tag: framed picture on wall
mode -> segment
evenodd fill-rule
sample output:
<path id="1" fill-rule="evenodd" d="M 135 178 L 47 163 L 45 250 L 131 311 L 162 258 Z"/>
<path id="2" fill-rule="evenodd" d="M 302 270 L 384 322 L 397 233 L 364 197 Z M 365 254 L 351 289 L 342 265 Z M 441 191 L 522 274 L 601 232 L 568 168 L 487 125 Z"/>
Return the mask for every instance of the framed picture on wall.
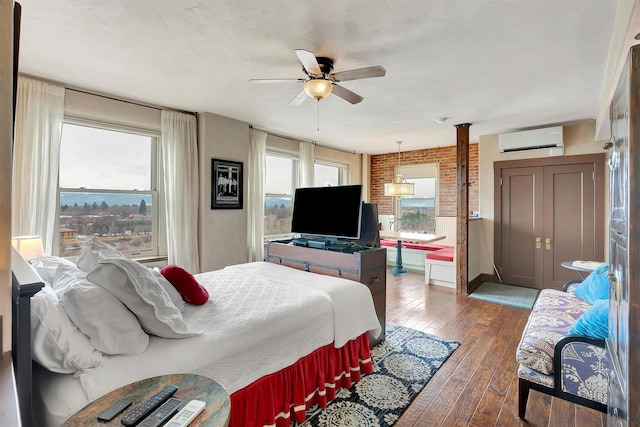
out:
<path id="1" fill-rule="evenodd" d="M 211 199 L 211 209 L 243 209 L 243 163 L 233 161 L 217 159 L 212 159 L 212 176 Z"/>

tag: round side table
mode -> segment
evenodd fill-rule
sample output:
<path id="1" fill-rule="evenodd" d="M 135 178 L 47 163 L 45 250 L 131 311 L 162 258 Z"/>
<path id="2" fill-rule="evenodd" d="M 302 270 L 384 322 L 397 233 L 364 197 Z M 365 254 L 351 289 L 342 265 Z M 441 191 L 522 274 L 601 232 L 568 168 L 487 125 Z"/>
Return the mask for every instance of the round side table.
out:
<path id="1" fill-rule="evenodd" d="M 179 388 L 173 396 L 184 401 L 183 405 L 194 399 L 205 401 L 207 406 L 189 426 L 208 426 L 225 427 L 229 424 L 230 408 L 230 398 L 223 386 L 216 381 L 204 376 L 192 374 L 173 374 L 154 377 L 135 382 L 114 390 L 95 400 L 76 413 L 65 422 L 64 426 L 122 426 L 120 420 L 125 413 L 160 391 L 164 387 L 168 385 L 174 385 Z M 100 422 L 96 419 L 102 412 L 121 399 L 133 400 L 133 404 L 108 422 Z"/>

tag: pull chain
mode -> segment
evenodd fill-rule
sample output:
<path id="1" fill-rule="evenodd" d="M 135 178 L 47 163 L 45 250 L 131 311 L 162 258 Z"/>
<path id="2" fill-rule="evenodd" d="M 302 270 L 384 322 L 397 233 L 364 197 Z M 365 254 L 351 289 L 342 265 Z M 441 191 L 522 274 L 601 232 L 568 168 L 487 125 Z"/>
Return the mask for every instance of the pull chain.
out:
<path id="1" fill-rule="evenodd" d="M 318 97 L 317 102 L 317 131 L 319 131 L 320 113 L 320 100 Z"/>

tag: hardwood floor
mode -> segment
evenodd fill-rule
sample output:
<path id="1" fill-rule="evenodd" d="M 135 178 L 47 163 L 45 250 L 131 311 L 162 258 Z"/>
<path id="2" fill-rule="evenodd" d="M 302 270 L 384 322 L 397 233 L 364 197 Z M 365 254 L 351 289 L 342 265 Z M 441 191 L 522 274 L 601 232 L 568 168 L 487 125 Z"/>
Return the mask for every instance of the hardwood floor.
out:
<path id="1" fill-rule="evenodd" d="M 531 310 L 501 305 L 475 300 L 462 295 L 455 295 L 455 290 L 424 284 L 424 273 L 417 272 L 404 276 L 387 275 L 387 322 L 396 323 L 442 337 L 459 341 L 461 345 L 442 366 L 403 414 L 395 425 L 399 427 L 410 426 L 485 426 L 586 427 L 606 425 L 606 416 L 596 411 L 531 390 L 529 398 L 526 419 L 521 421 L 517 414 L 517 363 L 515 359 L 515 351 Z"/>

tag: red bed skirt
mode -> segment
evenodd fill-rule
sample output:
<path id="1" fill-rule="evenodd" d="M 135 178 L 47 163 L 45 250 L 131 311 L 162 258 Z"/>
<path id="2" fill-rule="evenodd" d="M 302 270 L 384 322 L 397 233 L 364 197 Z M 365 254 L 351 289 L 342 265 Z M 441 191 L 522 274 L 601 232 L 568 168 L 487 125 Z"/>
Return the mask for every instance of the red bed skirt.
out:
<path id="1" fill-rule="evenodd" d="M 296 363 L 273 374 L 260 378 L 248 386 L 230 395 L 231 407 L 230 427 L 269 426 L 289 426 L 291 419 L 304 422 L 306 409 L 316 403 L 324 408 L 328 402 L 334 399 L 337 391 L 342 387 L 348 388 L 360 379 L 362 373 L 372 373 L 372 363 L 369 345 L 369 334 L 367 332 L 338 349 L 331 344 L 319 348 L 310 354 L 299 359 Z"/>

